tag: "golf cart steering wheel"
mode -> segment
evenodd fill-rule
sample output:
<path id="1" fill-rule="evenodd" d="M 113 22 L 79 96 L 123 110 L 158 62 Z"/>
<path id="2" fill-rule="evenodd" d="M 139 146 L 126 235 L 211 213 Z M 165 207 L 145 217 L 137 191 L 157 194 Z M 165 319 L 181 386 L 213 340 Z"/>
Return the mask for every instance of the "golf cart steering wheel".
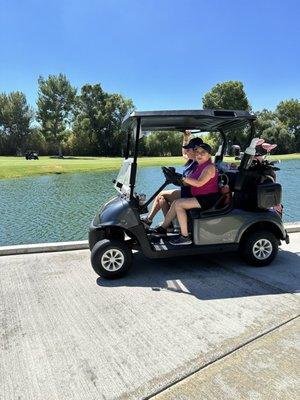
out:
<path id="1" fill-rule="evenodd" d="M 171 183 L 177 186 L 183 186 L 182 178 L 182 174 L 176 172 L 174 167 L 162 167 L 162 170 L 166 180 L 166 182 Z"/>

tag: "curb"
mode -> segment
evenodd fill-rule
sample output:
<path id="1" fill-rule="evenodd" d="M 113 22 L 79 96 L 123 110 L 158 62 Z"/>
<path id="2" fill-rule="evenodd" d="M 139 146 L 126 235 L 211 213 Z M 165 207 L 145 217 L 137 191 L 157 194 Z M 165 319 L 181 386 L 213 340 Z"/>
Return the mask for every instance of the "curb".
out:
<path id="1" fill-rule="evenodd" d="M 287 232 L 290 233 L 300 232 L 300 223 L 298 220 L 297 222 L 293 222 L 285 223 L 284 225 Z"/>
<path id="2" fill-rule="evenodd" d="M 64 242 L 46 243 L 32 244 L 24 245 L 4 246 L 0 247 L 0 256 L 11 255 L 26 254 L 48 252 L 55 252 L 77 250 L 86 249 L 90 248 L 89 247 L 87 239 L 82 241 L 72 241 Z M 300 232 L 300 222 L 291 222 L 289 223 L 285 223 L 284 226 L 288 233 L 293 233 Z"/>
<path id="3" fill-rule="evenodd" d="M 69 251 L 74 250 L 87 249 L 89 248 L 88 241 L 87 240 L 83 241 L 72 241 L 66 242 L 44 243 L 34 244 L 22 245 L 6 246 L 0 247 L 0 255 L 7 255 L 28 254 L 33 253 L 50 252 Z"/>

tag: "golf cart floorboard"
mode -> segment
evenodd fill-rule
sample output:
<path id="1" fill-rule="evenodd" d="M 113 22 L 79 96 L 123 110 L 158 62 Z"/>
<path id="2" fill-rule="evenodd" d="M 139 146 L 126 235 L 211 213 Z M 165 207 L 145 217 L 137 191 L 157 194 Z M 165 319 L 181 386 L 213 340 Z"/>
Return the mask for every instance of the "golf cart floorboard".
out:
<path id="1" fill-rule="evenodd" d="M 236 251 L 238 248 L 238 244 L 234 243 L 214 245 L 197 245 L 193 244 L 187 245 L 173 245 L 169 243 L 169 240 L 179 235 L 166 235 L 168 236 L 153 238 L 151 241 L 151 246 L 155 253 L 156 253 L 156 257 L 168 257 L 182 255 L 188 255 L 204 253 L 219 252 Z"/>

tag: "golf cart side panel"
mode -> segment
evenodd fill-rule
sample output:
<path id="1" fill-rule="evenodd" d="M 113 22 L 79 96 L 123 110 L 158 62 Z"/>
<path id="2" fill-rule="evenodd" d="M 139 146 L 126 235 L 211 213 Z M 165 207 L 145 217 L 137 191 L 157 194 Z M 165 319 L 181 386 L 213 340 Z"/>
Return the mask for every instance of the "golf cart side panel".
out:
<path id="1" fill-rule="evenodd" d="M 280 216 L 276 212 L 272 211 L 266 211 L 259 212 L 247 212 L 248 216 L 248 224 L 241 225 L 238 234 L 236 241 L 240 242 L 245 231 L 258 223 L 259 223 L 261 227 L 265 230 L 271 230 L 279 240 L 286 240 L 287 234 L 283 224 Z"/>
<path id="2" fill-rule="evenodd" d="M 285 232 L 283 231 L 280 219 L 275 213 L 267 211 L 265 212 L 252 212 L 239 209 L 233 209 L 231 212 L 225 215 L 211 217 L 211 216 L 194 220 L 193 235 L 195 244 L 200 245 L 222 244 L 229 243 L 238 243 L 240 240 L 244 232 L 251 226 L 259 222 L 266 222 L 274 224 L 280 231 L 283 239 L 285 236 Z"/>

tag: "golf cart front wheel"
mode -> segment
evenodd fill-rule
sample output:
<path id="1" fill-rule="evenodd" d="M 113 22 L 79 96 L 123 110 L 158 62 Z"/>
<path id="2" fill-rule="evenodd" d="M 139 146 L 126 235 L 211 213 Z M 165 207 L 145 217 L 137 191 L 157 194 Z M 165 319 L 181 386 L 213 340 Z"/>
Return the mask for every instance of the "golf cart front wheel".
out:
<path id="1" fill-rule="evenodd" d="M 271 263 L 276 256 L 278 251 L 278 241 L 274 235 L 274 234 L 268 231 L 261 231 L 257 232 L 254 232 L 246 236 L 241 246 L 240 251 L 241 255 L 247 263 L 256 267 L 265 266 Z"/>
<path id="2" fill-rule="evenodd" d="M 119 278 L 127 274 L 132 262 L 132 254 L 130 249 L 122 242 L 115 240 L 109 240 L 105 239 L 96 243 L 93 248 L 91 254 L 91 260 L 92 266 L 95 272 L 102 277 L 109 279 Z"/>

